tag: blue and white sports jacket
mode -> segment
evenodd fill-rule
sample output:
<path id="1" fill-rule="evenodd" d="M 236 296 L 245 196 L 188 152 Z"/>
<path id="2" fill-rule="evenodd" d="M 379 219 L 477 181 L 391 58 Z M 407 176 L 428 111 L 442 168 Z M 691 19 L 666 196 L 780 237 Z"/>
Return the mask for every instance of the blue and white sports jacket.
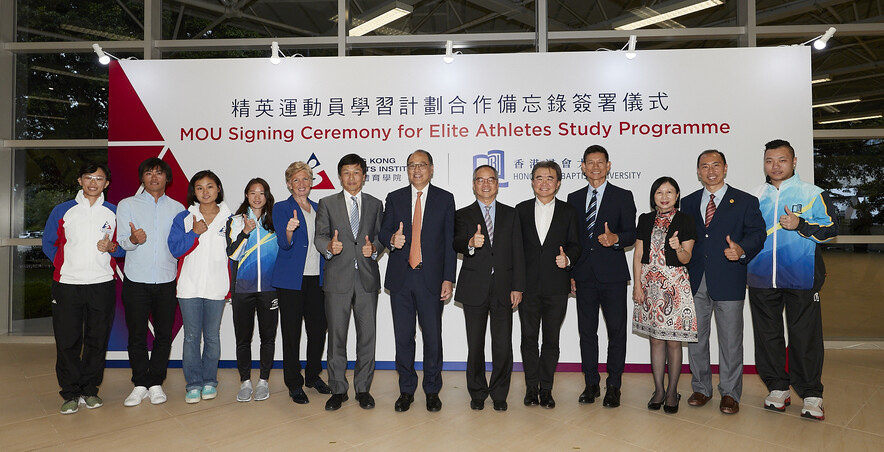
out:
<path id="1" fill-rule="evenodd" d="M 279 249 L 276 233 L 268 231 L 263 225 L 263 217 L 260 219 L 256 218 L 252 210 L 248 208 L 248 217 L 257 223 L 256 228 L 247 234 L 243 232 L 244 222 L 242 215 L 231 216 L 227 225 L 227 249 L 228 257 L 232 260 L 231 264 L 235 270 L 235 293 L 250 293 L 276 291 L 272 284 L 273 271 Z"/>

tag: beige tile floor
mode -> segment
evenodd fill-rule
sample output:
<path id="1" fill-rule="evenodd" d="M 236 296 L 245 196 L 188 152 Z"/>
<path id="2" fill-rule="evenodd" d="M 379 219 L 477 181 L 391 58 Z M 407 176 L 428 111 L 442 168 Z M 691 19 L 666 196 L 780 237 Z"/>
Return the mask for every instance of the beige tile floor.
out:
<path id="1" fill-rule="evenodd" d="M 489 402 L 484 411 L 471 411 L 462 372 L 444 372 L 443 409 L 438 413 L 427 413 L 421 393 L 409 413 L 394 413 L 392 406 L 398 394 L 395 371 L 377 371 L 372 392 L 378 402 L 374 410 L 362 410 L 352 398 L 336 413 L 323 410 L 326 398 L 309 389 L 310 405 L 294 405 L 287 396 L 280 369 L 271 374 L 271 399 L 262 402 L 236 403 L 238 379 L 235 369 L 221 369 L 218 399 L 185 405 L 181 369 L 170 369 L 165 387 L 170 397 L 167 403 L 153 407 L 146 400 L 140 407 L 126 408 L 121 404 L 131 389 L 129 369 L 107 369 L 101 391 L 106 406 L 69 415 L 59 415 L 60 399 L 54 373 L 54 344 L 0 343 L 0 450 L 143 450 L 147 451 L 338 450 L 542 451 L 551 450 L 759 451 L 778 450 L 884 451 L 884 349 L 878 344 L 846 344 L 843 349 L 827 349 L 823 378 L 826 389 L 826 421 L 820 422 L 799 418 L 800 401 L 796 398 L 786 413 L 776 413 L 760 408 L 766 391 L 756 375 L 745 376 L 741 412 L 733 416 L 722 415 L 717 409 L 718 395 L 704 408 L 693 408 L 682 402 L 680 413 L 669 415 L 645 409 L 653 387 L 648 374 L 624 375 L 622 407 L 613 410 L 599 404 L 579 405 L 576 400 L 584 384 L 579 373 L 558 373 L 554 393 L 558 406 L 551 410 L 521 405 L 524 388 L 521 372 L 514 374 L 509 412 L 493 412 Z M 690 376 L 685 374 L 678 385 L 685 400 L 690 393 Z"/>

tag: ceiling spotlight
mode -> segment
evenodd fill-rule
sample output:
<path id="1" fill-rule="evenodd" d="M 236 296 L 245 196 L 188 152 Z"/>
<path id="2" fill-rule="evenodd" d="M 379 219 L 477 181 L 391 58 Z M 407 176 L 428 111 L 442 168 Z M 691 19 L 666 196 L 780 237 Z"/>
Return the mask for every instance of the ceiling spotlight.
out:
<path id="1" fill-rule="evenodd" d="M 826 47 L 828 42 L 832 37 L 836 31 L 836 27 L 830 27 L 824 34 L 813 39 L 812 38 L 814 48 L 818 50 L 822 50 Z"/>
<path id="2" fill-rule="evenodd" d="M 270 62 L 275 65 L 279 64 L 281 60 L 280 53 L 279 45 L 277 41 L 273 41 L 271 44 L 271 53 Z"/>
<path id="3" fill-rule="evenodd" d="M 637 38 L 636 35 L 630 35 L 627 45 L 625 46 L 626 50 L 626 55 L 625 53 L 626 58 L 631 60 L 636 57 L 636 50 L 635 52 Z"/>
<path id="4" fill-rule="evenodd" d="M 109 64 L 110 60 L 110 56 L 102 50 L 99 44 L 93 43 L 92 47 L 94 51 L 98 57 L 100 63 L 104 65 Z"/>
<path id="5" fill-rule="evenodd" d="M 443 61 L 448 64 L 452 63 L 454 60 L 453 48 L 453 44 L 451 40 L 446 41 L 446 52 L 444 58 L 443 56 Z"/>

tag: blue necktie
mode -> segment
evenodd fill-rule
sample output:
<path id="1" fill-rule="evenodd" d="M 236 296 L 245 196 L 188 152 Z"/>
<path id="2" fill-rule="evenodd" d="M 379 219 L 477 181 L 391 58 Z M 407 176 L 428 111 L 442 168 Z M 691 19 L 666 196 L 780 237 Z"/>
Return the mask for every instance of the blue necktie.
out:
<path id="1" fill-rule="evenodd" d="M 359 222 L 359 211 L 358 204 L 357 200 L 355 196 L 351 196 L 352 202 L 352 206 L 350 212 L 350 220 L 351 230 L 353 234 L 354 239 L 358 242 Z"/>
<path id="2" fill-rule="evenodd" d="M 595 225 L 596 219 L 597 195 L 597 190 L 594 189 L 592 192 L 592 197 L 586 212 L 586 230 L 589 238 L 591 239 L 594 235 L 593 230 Z"/>

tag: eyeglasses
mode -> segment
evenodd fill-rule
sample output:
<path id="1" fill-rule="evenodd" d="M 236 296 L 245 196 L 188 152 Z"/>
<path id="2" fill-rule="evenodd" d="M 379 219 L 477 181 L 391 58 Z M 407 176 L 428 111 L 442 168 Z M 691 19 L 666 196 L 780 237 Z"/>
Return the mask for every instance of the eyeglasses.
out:
<path id="1" fill-rule="evenodd" d="M 106 181 L 106 177 L 102 176 L 86 175 L 81 177 L 83 178 L 82 179 L 89 181 L 100 182 Z"/>
<path id="2" fill-rule="evenodd" d="M 498 179 L 495 177 L 490 177 L 486 178 L 482 177 L 478 177 L 474 179 L 474 182 L 480 185 L 487 183 L 491 184 L 495 184 L 496 183 Z"/>
<path id="3" fill-rule="evenodd" d="M 412 171 L 418 169 L 422 170 L 428 167 L 429 165 L 430 164 L 423 162 L 419 162 L 421 163 L 411 163 L 407 165 L 408 169 Z"/>

